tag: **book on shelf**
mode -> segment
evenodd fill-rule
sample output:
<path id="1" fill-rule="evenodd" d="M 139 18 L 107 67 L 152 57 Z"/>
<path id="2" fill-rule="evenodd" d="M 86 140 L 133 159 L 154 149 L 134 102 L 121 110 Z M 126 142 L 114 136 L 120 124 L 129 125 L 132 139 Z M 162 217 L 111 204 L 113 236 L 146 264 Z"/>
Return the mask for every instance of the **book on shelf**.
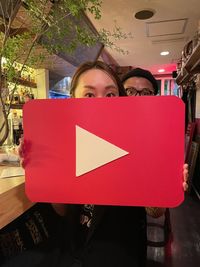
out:
<path id="1" fill-rule="evenodd" d="M 187 126 L 187 127 L 185 135 L 185 162 L 189 163 L 188 162 L 188 159 L 190 151 L 190 149 L 194 135 L 196 123 L 194 122 L 189 122 Z"/>
<path id="2" fill-rule="evenodd" d="M 194 180 L 195 166 L 196 168 L 197 159 L 199 151 L 199 144 L 196 142 L 192 141 L 190 147 L 190 149 L 188 155 L 188 161 L 187 161 L 189 166 L 189 170 L 188 187 L 188 191 L 190 194 L 191 190 Z"/>
<path id="3" fill-rule="evenodd" d="M 196 166 L 194 171 L 193 180 L 193 188 L 195 192 L 199 198 L 200 200 L 200 134 L 195 136 L 195 143 L 196 141 L 199 145 L 199 149 L 196 162 Z"/>

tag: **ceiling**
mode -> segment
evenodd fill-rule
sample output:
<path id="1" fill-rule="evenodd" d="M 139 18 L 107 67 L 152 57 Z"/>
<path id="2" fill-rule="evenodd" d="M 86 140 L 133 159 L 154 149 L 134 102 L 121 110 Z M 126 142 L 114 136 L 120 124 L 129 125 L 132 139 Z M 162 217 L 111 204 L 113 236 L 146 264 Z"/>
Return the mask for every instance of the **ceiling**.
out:
<path id="1" fill-rule="evenodd" d="M 165 74 L 171 74 L 176 68 L 176 62 L 180 59 L 183 48 L 194 36 L 198 28 L 198 23 L 200 28 L 200 0 L 192 0 L 188 1 L 184 0 L 102 0 L 101 13 L 103 17 L 99 20 L 95 20 L 91 15 L 87 14 L 94 27 L 98 30 L 104 28 L 112 31 L 116 20 L 117 25 L 121 28 L 123 33 L 131 33 L 132 38 L 124 39 L 114 42 L 120 47 L 129 54 L 121 54 L 114 50 L 108 48 L 102 51 L 102 57 L 107 63 L 116 62 L 121 66 L 141 67 L 150 70 L 154 75 L 158 74 L 158 69 L 165 69 Z M 76 68 L 76 65 L 57 55 L 48 55 L 42 65 L 37 67 L 50 69 L 50 80 L 52 80 L 52 84 L 59 80 L 65 76 L 72 76 Z M 25 21 L 28 29 L 30 23 L 26 13 L 25 9 L 21 7 L 18 12 L 15 21 L 16 26 Z M 135 13 L 144 9 L 149 9 L 155 12 L 152 18 L 145 20 L 139 20 L 134 17 Z M 165 56 L 160 55 L 160 51 L 169 51 L 169 55 Z M 41 46 L 38 46 L 37 52 L 41 50 Z M 43 50 L 44 54 L 47 52 Z"/>
<path id="2" fill-rule="evenodd" d="M 122 40 L 117 42 L 117 45 L 124 49 L 129 51 L 128 55 L 124 55 L 110 49 L 107 50 L 120 66 L 127 66 L 140 67 L 148 69 L 154 74 L 158 74 L 158 69 L 165 69 L 165 73 L 170 73 L 174 70 L 176 70 L 176 64 L 180 57 L 184 46 L 188 41 L 192 39 L 198 28 L 198 21 L 200 21 L 200 0 L 192 0 L 188 1 L 184 0 L 102 0 L 102 18 L 99 20 L 95 20 L 90 16 L 88 16 L 97 30 L 104 28 L 112 30 L 116 21 L 117 21 L 117 25 L 121 27 L 123 32 L 132 34 L 133 38 Z M 134 13 L 144 9 L 151 9 L 156 12 L 152 18 L 145 20 L 139 20 L 134 17 Z M 169 55 L 165 56 L 160 55 L 160 51 L 169 51 Z"/>

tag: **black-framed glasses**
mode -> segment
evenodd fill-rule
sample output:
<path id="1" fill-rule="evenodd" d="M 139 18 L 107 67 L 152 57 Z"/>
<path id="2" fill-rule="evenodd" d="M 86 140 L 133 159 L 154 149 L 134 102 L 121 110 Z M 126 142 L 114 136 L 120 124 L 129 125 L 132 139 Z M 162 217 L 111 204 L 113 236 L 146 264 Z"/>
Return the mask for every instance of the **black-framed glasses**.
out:
<path id="1" fill-rule="evenodd" d="M 138 96 L 136 95 L 143 96 L 149 96 L 154 95 L 154 91 L 148 88 L 144 88 L 140 90 L 135 89 L 137 88 L 131 87 L 127 87 L 129 88 L 125 88 L 126 92 L 128 96 Z"/>

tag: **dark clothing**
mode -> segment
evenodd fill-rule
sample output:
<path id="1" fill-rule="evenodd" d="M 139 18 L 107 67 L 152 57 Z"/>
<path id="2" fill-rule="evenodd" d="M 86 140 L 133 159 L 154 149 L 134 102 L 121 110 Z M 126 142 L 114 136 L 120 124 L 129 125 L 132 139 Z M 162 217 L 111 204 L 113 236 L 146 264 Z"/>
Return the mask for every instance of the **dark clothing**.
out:
<path id="1" fill-rule="evenodd" d="M 80 222 L 81 209 L 81 205 L 70 205 L 68 211 L 68 215 L 59 230 L 60 231 L 60 235 L 46 246 L 35 250 L 25 252 L 23 256 L 18 256 L 15 260 L 16 265 L 9 261 L 5 267 L 14 266 L 18 266 L 23 267 L 27 266 L 34 267 L 44 267 L 42 266 L 55 267 L 120 267 L 124 266 L 129 267 L 141 267 L 145 266 L 146 252 L 146 214 L 144 208 L 134 207 L 104 206 L 95 206 L 93 212 L 91 224 L 86 235 Z"/>
<path id="2" fill-rule="evenodd" d="M 96 266 L 94 267 L 106 266 L 112 267 L 120 266 L 145 266 L 146 254 L 146 213 L 144 208 L 138 207 L 101 206 L 95 206 L 94 208 L 91 226 L 88 228 L 87 237 L 85 237 L 85 231 L 82 231 L 82 226 L 79 222 L 80 218 L 81 207 L 73 205 L 70 208 L 69 212 L 72 216 L 69 217 L 68 222 L 70 232 L 66 231 L 68 238 L 71 233 L 69 246 L 71 251 L 82 263 L 84 267 L 89 267 Z M 66 236 L 65 240 L 67 240 Z"/>

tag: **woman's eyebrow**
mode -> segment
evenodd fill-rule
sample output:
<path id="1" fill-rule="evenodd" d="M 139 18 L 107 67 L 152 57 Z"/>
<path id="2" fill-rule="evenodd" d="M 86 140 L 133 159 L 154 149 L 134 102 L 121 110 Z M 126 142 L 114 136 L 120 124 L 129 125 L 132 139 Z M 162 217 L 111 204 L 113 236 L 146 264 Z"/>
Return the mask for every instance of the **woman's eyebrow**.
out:
<path id="1" fill-rule="evenodd" d="M 111 84 L 104 87 L 107 89 L 116 89 L 117 91 L 117 86 L 113 84 Z M 91 85 L 84 85 L 83 88 L 88 89 L 96 90 L 95 89 L 95 87 Z"/>
<path id="2" fill-rule="evenodd" d="M 109 85 L 108 86 L 107 84 L 106 89 L 116 89 L 117 91 L 117 86 L 113 84 Z"/>
<path id="3" fill-rule="evenodd" d="M 94 86 L 88 85 L 87 85 L 82 86 L 87 89 L 93 89 L 94 91 L 95 87 Z"/>

